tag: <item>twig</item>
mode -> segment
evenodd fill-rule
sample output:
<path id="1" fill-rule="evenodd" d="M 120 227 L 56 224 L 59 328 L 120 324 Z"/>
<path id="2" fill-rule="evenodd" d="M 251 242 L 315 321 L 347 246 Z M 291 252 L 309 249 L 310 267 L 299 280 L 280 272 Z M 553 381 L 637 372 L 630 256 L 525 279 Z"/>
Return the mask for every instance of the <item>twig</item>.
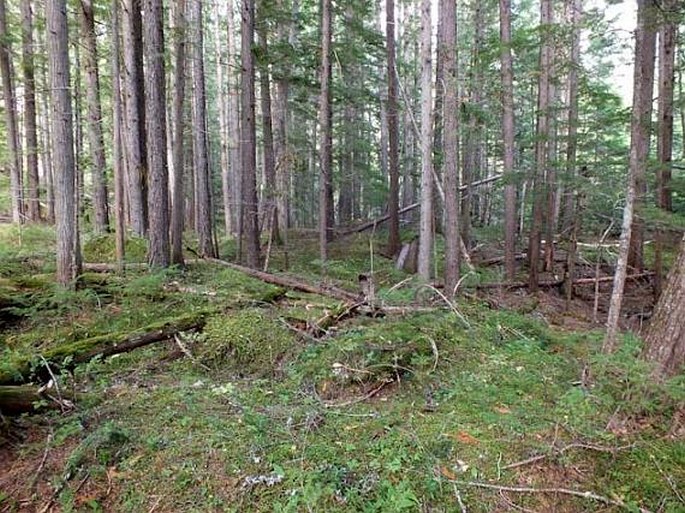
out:
<path id="1" fill-rule="evenodd" d="M 53 372 L 48 362 L 41 353 L 39 356 L 46 368 L 55 386 L 55 389 L 57 393 L 57 401 L 59 405 L 63 414 L 66 411 L 59 386 L 58 381 Z"/>
<path id="2" fill-rule="evenodd" d="M 400 288 L 408 282 L 412 280 L 415 277 L 411 276 L 407 278 L 392 286 L 386 293 L 390 293 Z"/>
<path id="3" fill-rule="evenodd" d="M 545 488 L 505 486 L 481 482 L 469 481 L 449 480 L 454 484 L 479 488 L 516 493 L 543 494 L 559 494 L 594 500 L 609 505 L 617 506 L 628 510 L 632 510 L 632 506 L 627 504 L 622 501 L 603 496 L 590 491 L 582 491 L 557 487 Z M 653 513 L 645 508 L 639 507 L 640 513 Z"/>
<path id="4" fill-rule="evenodd" d="M 439 360 L 439 354 L 437 345 L 435 341 L 432 337 L 427 337 L 429 341 L 431 344 L 431 348 L 433 352 L 435 358 L 434 360 L 434 364 L 431 370 L 431 373 L 435 371 L 437 367 Z"/>
<path id="5" fill-rule="evenodd" d="M 512 508 L 518 511 L 521 511 L 525 513 L 537 513 L 534 511 L 516 504 L 510 500 L 506 494 L 502 491 L 499 492 L 501 498 Z"/>
<path id="6" fill-rule="evenodd" d="M 470 330 L 471 326 L 467 319 L 462 315 L 456 307 L 445 295 L 432 285 L 425 284 L 420 288 L 427 288 L 432 290 L 439 295 L 450 308 L 453 312 L 463 323 Z"/>
<path id="7" fill-rule="evenodd" d="M 461 494 L 456 484 L 453 484 L 454 487 L 454 491 L 456 499 L 461 511 L 461 513 L 467 513 L 467 510 L 461 496 Z"/>
<path id="8" fill-rule="evenodd" d="M 208 371 L 212 370 L 206 365 L 196 359 L 182 340 L 179 334 L 175 333 L 173 337 L 180 350 L 195 364 L 199 365 L 199 366 Z"/>
<path id="9" fill-rule="evenodd" d="M 355 398 L 341 403 L 333 403 L 324 401 L 323 403 L 324 407 L 329 408 L 340 408 L 349 406 L 363 402 L 371 398 L 381 391 L 388 384 L 393 382 L 393 380 L 384 381 L 377 387 L 364 396 Z"/>
<path id="10" fill-rule="evenodd" d="M 675 484 L 672 477 L 664 472 L 658 462 L 656 458 L 653 454 L 650 454 L 650 458 L 654 461 L 654 463 L 658 471 L 662 476 L 665 480 L 676 496 L 681 503 L 685 504 L 685 500 Z"/>
<path id="11" fill-rule="evenodd" d="M 578 448 L 591 450 L 599 452 L 614 453 L 623 450 L 629 449 L 634 447 L 634 444 L 617 447 L 607 447 L 581 443 L 573 443 L 563 447 L 556 452 L 556 455 L 560 455 L 571 449 Z M 502 467 L 502 470 L 508 470 L 530 464 L 547 458 L 550 454 L 540 454 Z"/>
<path id="12" fill-rule="evenodd" d="M 52 440 L 52 432 L 50 432 L 47 437 L 45 449 L 40 463 L 35 472 L 30 484 L 29 489 L 33 488 L 41 473 L 47 460 L 47 458 Z"/>

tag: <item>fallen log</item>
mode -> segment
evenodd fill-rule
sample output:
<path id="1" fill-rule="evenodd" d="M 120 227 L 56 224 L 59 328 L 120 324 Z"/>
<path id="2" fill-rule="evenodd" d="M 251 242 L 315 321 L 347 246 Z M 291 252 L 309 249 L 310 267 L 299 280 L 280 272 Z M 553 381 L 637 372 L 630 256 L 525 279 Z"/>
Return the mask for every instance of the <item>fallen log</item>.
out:
<path id="1" fill-rule="evenodd" d="M 276 275 L 214 258 L 206 258 L 207 261 L 235 270 L 262 281 L 289 289 L 325 296 L 346 302 L 356 302 L 360 299 L 359 295 L 334 286 L 320 286 L 309 284 L 287 276 Z"/>
<path id="2" fill-rule="evenodd" d="M 45 409 L 59 409 L 61 404 L 45 393 L 42 389 L 34 385 L 22 385 L 20 386 L 0 386 L 0 414 L 8 416 L 12 416 L 27 413 L 36 412 Z"/>
<path id="3" fill-rule="evenodd" d="M 500 288 L 510 290 L 529 287 L 527 282 L 513 282 L 509 283 L 505 282 L 498 282 L 496 283 L 489 283 L 477 285 L 475 288 L 480 290 L 487 289 L 495 289 Z M 593 278 L 582 278 L 573 281 L 573 285 L 585 285 L 599 283 L 604 283 L 613 282 L 615 276 L 605 276 L 607 277 Z M 538 285 L 539 287 L 548 288 L 561 287 L 564 283 L 564 279 L 557 280 L 541 281 Z M 626 280 L 633 280 L 653 276 L 654 272 L 646 272 L 642 273 L 626 276 Z"/>
<path id="4" fill-rule="evenodd" d="M 198 312 L 147 326 L 132 333 L 101 335 L 63 344 L 48 350 L 42 354 L 43 359 L 54 369 L 63 368 L 65 359 L 69 360 L 68 367 L 87 362 L 97 356 L 106 357 L 126 352 L 154 343 L 171 339 L 176 334 L 188 331 L 201 329 L 204 325 L 207 312 Z M 32 358 L 26 357 L 19 359 L 11 368 L 0 371 L 0 385 L 9 385 L 28 381 L 32 374 Z M 49 372 L 44 365 L 34 372 L 44 381 L 49 380 Z"/>
<path id="5" fill-rule="evenodd" d="M 365 231 L 388 221 L 390 217 L 389 213 L 364 223 L 358 226 L 338 231 L 338 236 L 345 236 Z M 495 175 L 490 177 L 477 181 L 467 185 L 464 185 L 459 188 L 460 192 L 464 192 L 472 188 L 487 184 L 500 179 L 503 175 Z M 398 216 L 417 208 L 421 202 L 417 202 L 402 208 L 398 212 Z"/>

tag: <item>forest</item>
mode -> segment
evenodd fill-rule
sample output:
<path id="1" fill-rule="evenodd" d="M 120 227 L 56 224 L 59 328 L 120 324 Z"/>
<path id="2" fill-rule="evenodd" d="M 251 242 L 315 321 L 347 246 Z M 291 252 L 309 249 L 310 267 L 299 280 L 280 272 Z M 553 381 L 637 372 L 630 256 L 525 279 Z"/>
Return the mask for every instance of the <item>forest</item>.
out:
<path id="1" fill-rule="evenodd" d="M 0 0 L 0 512 L 548 512 L 683 512 L 685 504 L 685 5 L 673 0 Z"/>

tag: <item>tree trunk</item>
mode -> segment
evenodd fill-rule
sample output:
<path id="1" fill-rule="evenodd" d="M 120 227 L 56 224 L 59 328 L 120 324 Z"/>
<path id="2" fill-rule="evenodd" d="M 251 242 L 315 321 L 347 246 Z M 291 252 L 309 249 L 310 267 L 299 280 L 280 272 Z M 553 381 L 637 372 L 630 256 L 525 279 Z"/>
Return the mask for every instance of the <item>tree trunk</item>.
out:
<path id="1" fill-rule="evenodd" d="M 513 182 L 514 166 L 514 139 L 515 133 L 514 114 L 513 69 L 511 45 L 511 0 L 499 0 L 500 12 L 501 60 L 502 97 L 503 119 L 502 123 L 503 137 L 503 151 L 504 163 L 503 172 L 506 178 L 506 183 L 504 191 L 505 201 L 505 270 L 507 279 L 513 281 L 516 269 L 515 257 L 516 223 L 516 186 Z"/>
<path id="2" fill-rule="evenodd" d="M 330 84 L 331 78 L 331 65 L 332 13 L 331 0 L 321 0 L 321 58 L 320 79 L 321 83 L 319 108 L 320 148 L 319 165 L 320 169 L 319 198 L 319 223 L 320 257 L 323 265 L 327 259 L 327 245 L 331 238 L 331 232 L 333 225 L 330 213 L 333 207 L 332 202 L 332 117 Z"/>
<path id="3" fill-rule="evenodd" d="M 52 140 L 55 176 L 55 212 L 56 216 L 57 266 L 56 280 L 62 287 L 73 287 L 81 269 L 80 247 L 78 233 L 78 209 L 76 197 L 76 175 L 73 140 L 73 124 L 70 90 L 70 75 L 68 51 L 68 29 L 66 0 L 46 0 L 46 16 L 48 35 L 48 58 L 52 111 Z"/>
<path id="4" fill-rule="evenodd" d="M 277 191 L 275 166 L 274 143 L 272 125 L 271 86 L 270 80 L 268 38 L 264 19 L 258 34 L 262 55 L 265 62 L 260 72 L 260 80 L 263 150 L 264 183 L 263 220 L 263 228 L 269 229 L 272 240 L 280 244 L 280 235 L 278 229 L 276 195 Z"/>
<path id="5" fill-rule="evenodd" d="M 19 145 L 19 138 L 15 94 L 12 74 L 10 39 L 7 25 L 5 0 L 0 0 L 0 70 L 4 99 L 10 167 L 10 176 L 12 215 L 13 222 L 20 224 L 24 222 L 24 212 L 22 178 L 21 161 Z"/>
<path id="6" fill-rule="evenodd" d="M 33 43 L 33 26 L 31 0 L 20 0 L 22 19 L 22 59 L 24 82 L 24 99 L 25 117 L 24 121 L 26 158 L 28 185 L 27 189 L 28 197 L 27 213 L 29 221 L 36 222 L 40 221 L 41 216 L 40 209 L 37 130 L 36 93 Z"/>
<path id="7" fill-rule="evenodd" d="M 233 235 L 237 236 L 239 248 L 241 248 L 243 233 L 242 171 L 241 159 L 240 124 L 241 115 L 240 110 L 240 96 L 238 90 L 238 75 L 235 71 L 235 64 L 238 59 L 236 44 L 237 34 L 233 9 L 233 3 L 229 3 L 227 14 L 227 55 L 228 63 L 226 80 L 228 89 L 228 141 L 229 147 L 230 181 L 232 186 L 230 198 L 232 210 L 232 219 Z M 239 250 L 238 257 L 242 257 Z"/>
<path id="8" fill-rule="evenodd" d="M 528 249 L 529 267 L 529 288 L 531 292 L 537 291 L 538 283 L 541 237 L 544 218 L 545 196 L 545 176 L 549 164 L 548 159 L 549 153 L 548 149 L 550 136 L 550 118 L 549 114 L 551 69 L 553 47 L 552 42 L 553 9 L 551 0 L 541 0 L 540 9 L 540 20 L 542 35 L 539 62 L 540 73 L 538 84 L 537 116 L 535 154 L 535 172 L 533 178 L 533 210 Z"/>
<path id="9" fill-rule="evenodd" d="M 433 200 L 432 135 L 431 113 L 432 107 L 432 64 L 431 41 L 432 33 L 431 12 L 432 4 L 431 0 L 422 0 L 421 7 L 421 153 L 422 164 L 421 169 L 421 198 L 419 240 L 418 273 L 425 280 L 429 280 L 431 276 L 431 257 L 433 249 Z"/>
<path id="10" fill-rule="evenodd" d="M 162 0 L 144 0 L 144 52 L 146 61 L 145 90 L 146 97 L 145 108 L 147 151 L 147 168 L 149 172 L 149 193 L 148 198 L 149 230 L 148 263 L 153 267 L 168 267 L 170 262 L 167 149 L 166 138 L 166 101 L 164 59 L 164 45 Z"/>
<path id="11" fill-rule="evenodd" d="M 657 372 L 660 377 L 665 377 L 677 374 L 682 370 L 685 363 L 685 324 L 683 320 L 685 316 L 685 235 L 682 240 L 678 258 L 667 279 L 665 288 L 656 306 L 646 338 L 645 357 L 658 365 Z"/>
<path id="12" fill-rule="evenodd" d="M 142 39 L 141 0 L 122 0 L 123 17 L 124 89 L 125 99 L 124 103 L 126 123 L 126 150 L 128 181 L 128 195 L 129 213 L 133 232 L 139 236 L 145 235 L 148 227 L 147 198 L 147 172 L 145 168 L 146 151 L 145 130 L 145 113 L 144 82 L 142 60 Z"/>
<path id="13" fill-rule="evenodd" d="M 657 207 L 667 211 L 672 211 L 672 194 L 670 186 L 671 176 L 674 116 L 673 112 L 674 88 L 675 48 L 677 36 L 677 27 L 674 19 L 675 13 L 675 4 L 673 0 L 664 3 L 664 20 L 659 29 L 659 77 L 657 144 L 657 152 L 658 164 L 656 172 L 656 189 Z M 663 274 L 662 263 L 663 235 L 658 227 L 655 236 L 655 294 L 658 299 L 661 292 Z"/>
<path id="14" fill-rule="evenodd" d="M 109 214 L 106 169 L 105 149 L 102 128 L 102 111 L 100 97 L 100 86 L 98 68 L 98 62 L 93 5 L 92 0 L 80 0 L 81 10 L 82 34 L 84 46 L 84 65 L 86 73 L 88 113 L 88 128 L 89 142 L 92 159 L 93 200 L 95 213 L 94 226 L 96 233 L 103 233 L 109 231 Z"/>
<path id="15" fill-rule="evenodd" d="M 241 77 L 241 144 L 242 182 L 242 200 L 244 205 L 246 237 L 247 241 L 247 260 L 248 266 L 257 269 L 260 265 L 260 251 L 258 205 L 256 182 L 255 83 L 254 85 L 255 74 L 253 48 L 254 22 L 254 0 L 242 0 L 241 49 L 242 72 Z"/>
<path id="16" fill-rule="evenodd" d="M 603 346 L 604 352 L 613 352 L 616 346 L 620 314 L 629 258 L 635 203 L 639 188 L 640 178 L 644 179 L 649 148 L 654 70 L 654 28 L 650 25 L 654 22 L 653 11 L 656 7 L 655 0 L 638 0 L 638 13 L 636 34 L 633 102 L 631 118 L 631 139 L 628 182 L 616 270 L 607 323 L 607 331 Z"/>
<path id="17" fill-rule="evenodd" d="M 224 20 L 217 14 L 214 25 L 217 91 L 217 104 L 219 123 L 219 146 L 221 169 L 222 197 L 224 228 L 226 236 L 230 236 L 233 232 L 233 206 L 231 196 L 233 192 L 233 188 L 230 158 L 230 145 L 228 127 L 229 108 L 226 93 L 231 93 L 231 86 L 227 79 L 225 71 L 228 67 L 222 44 L 222 28 Z"/>
<path id="18" fill-rule="evenodd" d="M 652 0 L 640 0 L 638 4 L 638 17 L 641 7 L 644 18 L 642 25 L 638 30 L 641 34 L 635 36 L 641 40 L 636 45 L 636 52 L 639 45 L 639 59 L 636 53 L 636 65 L 642 67 L 645 75 L 639 86 L 644 90 L 640 92 L 644 98 L 650 98 L 649 104 L 642 104 L 641 122 L 645 124 L 646 138 L 636 149 L 639 153 L 638 158 L 643 164 L 631 169 L 631 173 L 634 173 L 635 187 L 635 210 L 639 211 L 644 202 L 647 191 L 646 184 L 646 172 L 650 141 L 654 73 L 656 50 L 657 12 L 660 8 L 660 4 Z M 633 216 L 630 240 L 629 238 L 628 266 L 633 268 L 637 272 L 641 272 L 644 266 L 643 248 L 644 238 L 644 222 L 640 216 Z"/>
<path id="19" fill-rule="evenodd" d="M 186 25 L 185 12 L 186 4 L 185 0 L 179 0 L 173 5 L 174 13 L 173 51 L 174 59 L 174 72 L 172 80 L 172 109 L 171 118 L 173 127 L 172 134 L 173 145 L 172 152 L 172 170 L 173 174 L 171 206 L 171 263 L 175 265 L 183 265 L 183 238 L 185 205 L 184 186 L 184 121 L 186 54 Z"/>
<path id="20" fill-rule="evenodd" d="M 453 298 L 459 280 L 460 248 L 459 244 L 460 236 L 458 155 L 458 140 L 459 136 L 457 94 L 458 81 L 457 76 L 457 57 L 456 36 L 457 24 L 455 0 L 442 0 L 441 5 L 442 9 L 440 16 L 443 21 L 443 40 L 439 42 L 442 48 L 439 54 L 443 59 L 443 69 L 445 81 L 444 96 L 444 172 L 443 170 L 445 197 L 445 290 L 448 298 Z"/>
<path id="21" fill-rule="evenodd" d="M 114 193 L 115 237 L 115 246 L 118 269 L 123 271 L 125 255 L 125 221 L 124 188 L 125 176 L 124 159 L 122 139 L 123 116 L 121 103 L 120 54 L 119 13 L 119 2 L 115 1 L 112 5 L 112 56 L 113 136 L 113 159 Z"/>
<path id="22" fill-rule="evenodd" d="M 387 250 L 389 254 L 394 255 L 400 250 L 399 214 L 399 179 L 400 175 L 399 162 L 399 144 L 397 84 L 395 36 L 395 5 L 394 0 L 386 0 L 386 41 L 388 89 L 387 108 L 388 132 L 388 153 L 389 193 L 388 204 L 389 222 L 388 245 Z"/>
<path id="23" fill-rule="evenodd" d="M 199 252 L 202 257 L 216 257 L 212 234 L 211 188 L 211 177 L 208 154 L 206 100 L 204 66 L 203 16 L 202 9 L 202 0 L 190 0 L 189 24 L 192 29 L 191 61 L 192 65 L 193 91 L 192 101 L 193 147 L 195 178 L 196 208 L 197 208 L 196 225 L 198 233 Z"/>

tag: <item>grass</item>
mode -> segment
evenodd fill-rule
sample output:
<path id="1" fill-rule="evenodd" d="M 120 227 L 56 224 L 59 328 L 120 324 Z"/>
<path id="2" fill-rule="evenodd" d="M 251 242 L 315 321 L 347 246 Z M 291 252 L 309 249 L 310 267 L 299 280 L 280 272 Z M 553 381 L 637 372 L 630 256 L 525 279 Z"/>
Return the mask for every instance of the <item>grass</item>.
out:
<path id="1" fill-rule="evenodd" d="M 619 353 L 609 356 L 600 354 L 601 332 L 560 332 L 527 311 L 498 311 L 472 300 L 456 304 L 469 327 L 449 311 L 348 319 L 317 339 L 288 330 L 287 324 L 305 327 L 341 306 L 337 301 L 278 289 L 228 269 L 198 263 L 187 270 L 152 274 L 131 272 L 125 277 L 112 276 L 88 289 L 60 294 L 48 284 L 33 288 L 19 287 L 14 293 L 30 294 L 21 323 L 1 333 L 2 364 L 89 336 L 125 331 L 191 312 L 212 310 L 205 332 L 182 339 L 189 358 L 174 343 L 158 344 L 105 360 L 91 361 L 60 377 L 64 389 L 75 388 L 85 395 L 75 412 L 23 419 L 30 439 L 11 450 L 12 469 L 0 470 L 0 507 L 16 512 L 25 498 L 38 508 L 53 499 L 62 511 L 243 511 L 266 512 L 334 511 L 343 512 L 459 511 L 457 493 L 470 512 L 509 511 L 516 506 L 541 511 L 594 511 L 602 505 L 587 499 L 539 494 L 514 495 L 464 486 L 456 481 L 478 481 L 508 486 L 561 487 L 595 492 L 631 507 L 676 512 L 685 508 L 676 492 L 685 480 L 685 443 L 676 426 L 685 398 L 683 377 L 659 384 L 651 379 L 649 366 L 639 359 L 640 340 L 627 335 Z M 361 236 L 333 249 L 327 279 L 348 284 L 371 267 L 368 238 Z M 380 256 L 373 259 L 381 299 L 396 304 L 415 300 L 416 282 L 387 292 L 406 277 Z M 290 252 L 291 271 L 318 280 L 315 241 Z M 17 486 L 18 472 L 33 476 L 44 454 L 49 456 L 34 487 Z M 512 468 L 506 466 L 542 454 L 545 459 Z M 587 387 L 579 383 L 584 369 L 591 369 Z M 274 269 L 284 263 L 275 252 Z"/>

